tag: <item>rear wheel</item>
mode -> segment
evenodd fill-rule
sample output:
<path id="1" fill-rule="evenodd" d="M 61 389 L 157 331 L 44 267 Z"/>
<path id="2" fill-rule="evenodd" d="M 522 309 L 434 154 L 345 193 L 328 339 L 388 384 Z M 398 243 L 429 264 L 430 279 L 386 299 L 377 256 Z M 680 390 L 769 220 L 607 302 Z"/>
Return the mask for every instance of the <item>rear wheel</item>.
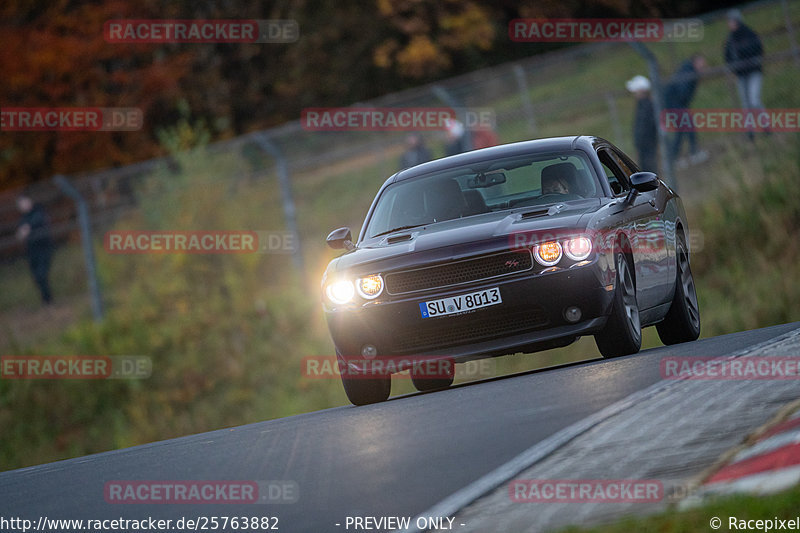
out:
<path id="1" fill-rule="evenodd" d="M 337 358 L 341 375 L 342 384 L 349 401 L 355 405 L 365 405 L 385 401 L 389 397 L 391 389 L 391 374 L 375 374 L 355 369 L 348 367 L 344 357 L 337 352 Z"/>
<path id="2" fill-rule="evenodd" d="M 675 293 L 669 310 L 663 321 L 656 325 L 660 339 L 665 345 L 669 345 L 696 340 L 700 333 L 700 320 L 699 307 L 693 278 L 690 267 L 688 254 L 683 237 L 679 237 L 676 248 L 677 274 Z"/>
<path id="3" fill-rule="evenodd" d="M 641 347 L 641 327 L 635 289 L 635 285 L 629 261 L 623 253 L 617 252 L 615 256 L 617 275 L 616 284 L 611 313 L 603 330 L 595 335 L 595 342 L 603 357 L 610 358 L 637 353 Z"/>

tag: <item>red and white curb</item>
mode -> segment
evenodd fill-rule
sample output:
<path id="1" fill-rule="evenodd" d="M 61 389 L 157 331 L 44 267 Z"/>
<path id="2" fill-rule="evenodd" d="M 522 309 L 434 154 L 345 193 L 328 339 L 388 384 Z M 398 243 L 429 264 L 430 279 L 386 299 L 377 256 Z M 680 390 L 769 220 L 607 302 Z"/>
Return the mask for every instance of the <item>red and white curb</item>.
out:
<path id="1" fill-rule="evenodd" d="M 686 507 L 698 502 L 697 498 L 702 499 L 709 497 L 739 493 L 769 494 L 788 489 L 800 483 L 800 410 L 788 419 L 765 432 L 753 445 L 735 455 L 733 459 L 710 477 L 693 495 L 698 498 L 690 497 L 685 502 Z"/>

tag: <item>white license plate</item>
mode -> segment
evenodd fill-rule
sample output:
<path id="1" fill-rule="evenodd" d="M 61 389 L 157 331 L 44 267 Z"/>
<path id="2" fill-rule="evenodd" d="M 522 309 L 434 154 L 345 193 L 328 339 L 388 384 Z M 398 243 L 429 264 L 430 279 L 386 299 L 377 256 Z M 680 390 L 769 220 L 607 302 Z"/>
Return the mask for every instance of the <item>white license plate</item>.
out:
<path id="1" fill-rule="evenodd" d="M 478 291 L 472 293 L 425 302 L 419 302 L 420 310 L 423 318 L 427 318 L 451 315 L 499 304 L 503 302 L 502 301 L 499 288 L 492 288 L 484 290 Z"/>

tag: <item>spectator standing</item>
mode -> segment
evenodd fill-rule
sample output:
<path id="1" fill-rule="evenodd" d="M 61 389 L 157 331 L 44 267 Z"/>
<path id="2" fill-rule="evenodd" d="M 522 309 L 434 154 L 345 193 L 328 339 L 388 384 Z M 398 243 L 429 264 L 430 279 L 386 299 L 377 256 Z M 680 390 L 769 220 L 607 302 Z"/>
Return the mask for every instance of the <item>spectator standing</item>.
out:
<path id="1" fill-rule="evenodd" d="M 455 155 L 467 151 L 471 149 L 468 144 L 465 126 L 460 121 L 452 119 L 447 119 L 446 124 L 445 156 Z"/>
<path id="2" fill-rule="evenodd" d="M 423 137 L 418 133 L 412 133 L 407 136 L 406 141 L 407 149 L 403 154 L 400 161 L 400 169 L 406 169 L 431 160 L 432 156 L 431 152 L 425 145 Z"/>
<path id="3" fill-rule="evenodd" d="M 701 54 L 693 54 L 688 60 L 684 61 L 670 79 L 664 90 L 664 98 L 665 108 L 671 110 L 678 110 L 682 113 L 688 113 L 694 97 L 700 74 L 706 69 L 707 63 L 705 57 Z M 688 139 L 690 152 L 689 161 L 693 164 L 700 163 L 708 159 L 708 153 L 704 151 L 698 151 L 696 133 L 692 128 L 688 130 L 676 132 L 670 147 L 670 156 L 674 162 L 679 156 L 684 139 Z M 689 163 L 681 158 L 678 162 L 679 168 L 686 168 Z"/>
<path id="4" fill-rule="evenodd" d="M 741 11 L 737 9 L 731 9 L 727 14 L 727 21 L 730 32 L 726 41 L 724 49 L 724 58 L 727 66 L 735 75 L 737 79 L 737 88 L 744 110 L 763 110 L 764 106 L 761 100 L 761 94 L 763 79 L 762 63 L 763 59 L 763 48 L 761 40 L 754 31 L 743 23 Z M 752 140 L 754 136 L 751 130 L 747 136 Z"/>
<path id="5" fill-rule="evenodd" d="M 22 215 L 18 224 L 16 235 L 18 239 L 25 242 L 29 266 L 35 282 L 40 292 L 43 303 L 48 305 L 53 301 L 48 279 L 54 245 L 51 236 L 48 218 L 42 206 L 34 202 L 28 194 L 22 194 L 17 197 L 17 207 Z"/>
<path id="6" fill-rule="evenodd" d="M 658 127 L 651 95 L 651 84 L 648 78 L 638 75 L 626 82 L 626 89 L 636 97 L 636 104 L 633 129 L 633 137 L 635 146 L 638 152 L 638 160 L 640 168 L 646 171 L 657 172 Z"/>

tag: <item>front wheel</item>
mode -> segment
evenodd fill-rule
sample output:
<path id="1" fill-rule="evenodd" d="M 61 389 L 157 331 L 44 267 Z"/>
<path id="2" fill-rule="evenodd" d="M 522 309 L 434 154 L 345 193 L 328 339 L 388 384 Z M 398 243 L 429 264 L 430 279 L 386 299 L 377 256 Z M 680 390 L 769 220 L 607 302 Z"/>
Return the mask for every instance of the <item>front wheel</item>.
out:
<path id="1" fill-rule="evenodd" d="M 423 392 L 445 389 L 451 386 L 454 380 L 455 374 L 455 362 L 449 359 L 445 359 L 432 362 L 434 371 L 431 371 L 431 365 L 425 366 L 422 370 L 413 368 L 410 371 L 411 379 L 414 386 L 418 391 Z"/>
<path id="2" fill-rule="evenodd" d="M 337 358 L 344 390 L 350 402 L 359 406 L 382 402 L 389 398 L 391 388 L 391 374 L 381 374 L 371 373 L 354 369 L 348 367 L 344 357 L 337 352 Z"/>
<path id="3" fill-rule="evenodd" d="M 676 286 L 672 302 L 669 310 L 663 321 L 656 325 L 659 337 L 665 345 L 669 345 L 697 340 L 700 333 L 700 319 L 699 308 L 694 281 L 690 267 L 688 254 L 684 240 L 679 238 L 676 249 L 677 271 Z"/>
<path id="4" fill-rule="evenodd" d="M 616 284 L 611 313 L 603 330 L 595 335 L 595 342 L 603 357 L 608 358 L 617 357 L 637 353 L 641 347 L 641 327 L 634 283 L 630 264 L 623 253 L 617 252 L 615 256 L 617 275 Z"/>

